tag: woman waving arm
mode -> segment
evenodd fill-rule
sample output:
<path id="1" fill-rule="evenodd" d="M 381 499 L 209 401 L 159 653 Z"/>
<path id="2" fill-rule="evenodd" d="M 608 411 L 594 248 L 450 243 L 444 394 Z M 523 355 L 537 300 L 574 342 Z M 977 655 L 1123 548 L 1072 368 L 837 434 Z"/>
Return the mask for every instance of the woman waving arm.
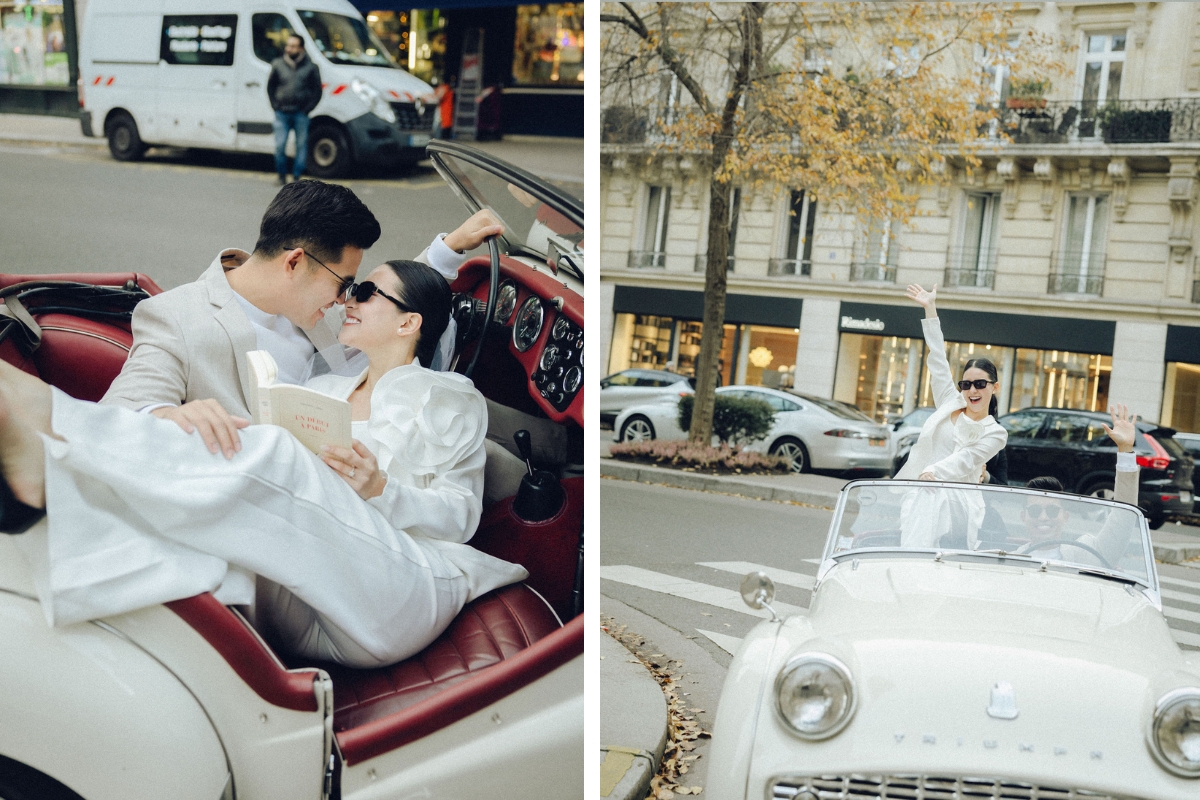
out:
<path id="1" fill-rule="evenodd" d="M 958 396 L 958 391 L 954 384 L 950 367 L 945 352 L 945 345 L 935 304 L 936 298 L 936 283 L 929 292 L 916 284 L 907 286 L 907 296 L 925 309 L 925 317 L 922 322 L 922 328 L 929 353 L 927 362 L 935 405 L 939 407 Z"/>

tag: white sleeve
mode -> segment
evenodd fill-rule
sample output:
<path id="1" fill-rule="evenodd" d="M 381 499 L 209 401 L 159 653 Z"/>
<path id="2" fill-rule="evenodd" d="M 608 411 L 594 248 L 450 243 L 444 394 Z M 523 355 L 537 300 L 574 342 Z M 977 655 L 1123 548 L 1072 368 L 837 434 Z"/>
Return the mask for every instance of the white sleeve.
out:
<path id="1" fill-rule="evenodd" d="M 453 281 L 457 276 L 459 266 L 464 262 L 464 256 L 449 248 L 444 242 L 445 233 L 437 235 L 424 254 L 429 265 L 449 281 Z"/>
<path id="2" fill-rule="evenodd" d="M 945 344 L 938 317 L 922 319 L 922 327 L 925 341 L 929 350 L 927 362 L 935 405 L 940 407 L 959 394 L 954 382 L 945 350 Z"/>
<path id="3" fill-rule="evenodd" d="M 1131 472 L 1139 469 L 1136 460 L 1136 454 L 1132 452 L 1117 452 L 1116 470 L 1123 472 Z"/>
<path id="4" fill-rule="evenodd" d="M 472 537 L 479 523 L 482 511 L 483 479 L 485 460 L 485 449 L 481 445 L 477 451 L 444 472 L 434 475 L 428 486 L 420 487 L 402 484 L 400 480 L 389 477 L 382 494 L 367 501 L 381 512 L 395 529 L 435 539 L 464 543 Z"/>

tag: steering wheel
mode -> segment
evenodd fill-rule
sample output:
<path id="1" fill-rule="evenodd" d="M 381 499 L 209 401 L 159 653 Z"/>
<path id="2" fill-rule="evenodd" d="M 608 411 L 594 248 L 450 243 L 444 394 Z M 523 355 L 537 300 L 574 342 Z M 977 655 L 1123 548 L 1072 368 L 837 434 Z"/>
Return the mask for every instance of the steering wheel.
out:
<path id="1" fill-rule="evenodd" d="M 483 324 L 471 361 L 464 373 L 464 376 L 470 378 L 481 354 L 490 323 L 494 314 L 500 280 L 499 273 L 500 255 L 496 237 L 492 236 L 487 239 L 489 248 L 490 260 L 490 279 L 487 302 L 485 308 Z"/>
<path id="2" fill-rule="evenodd" d="M 1054 545 L 1059 545 L 1064 544 L 1074 546 L 1085 550 L 1097 557 L 1100 561 L 1102 566 L 1108 569 L 1115 569 L 1105 558 L 1102 554 L 1090 546 L 1074 540 L 1064 539 L 1054 539 L 1031 544 L 1025 552 L 1028 554 L 1035 550 L 1042 549 Z"/>

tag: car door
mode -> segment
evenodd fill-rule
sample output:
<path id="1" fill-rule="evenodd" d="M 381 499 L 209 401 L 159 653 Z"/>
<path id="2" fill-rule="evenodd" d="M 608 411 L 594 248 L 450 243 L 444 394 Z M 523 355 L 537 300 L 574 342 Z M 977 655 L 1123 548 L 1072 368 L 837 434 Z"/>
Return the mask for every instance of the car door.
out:
<path id="1" fill-rule="evenodd" d="M 1088 456 L 1094 454 L 1095 448 L 1089 446 L 1088 433 L 1092 420 L 1083 416 L 1066 413 L 1049 413 L 1037 441 L 1040 445 L 1032 449 L 1030 457 L 1030 467 L 1037 476 L 1051 476 L 1057 478 L 1067 491 L 1076 492 L 1082 488 L 1079 484 L 1091 460 Z"/>
<path id="2" fill-rule="evenodd" d="M 1021 411 L 1000 417 L 999 423 L 1009 432 L 1006 449 L 1009 483 L 1013 485 L 1021 485 L 1039 473 L 1034 472 L 1039 451 L 1043 444 L 1037 438 L 1043 426 L 1046 416 L 1044 412 L 1030 411 Z"/>
<path id="3" fill-rule="evenodd" d="M 639 370 L 626 370 L 606 377 L 601 382 L 600 403 L 602 412 L 618 412 L 628 406 L 633 404 L 633 400 L 636 396 L 632 391 L 636 387 Z"/>
<path id="4" fill-rule="evenodd" d="M 235 54 L 238 14 L 212 14 L 190 15 L 168 14 L 163 16 L 160 50 L 160 77 L 156 103 L 162 137 L 167 143 L 203 147 L 232 147 L 236 138 L 236 93 Z"/>
<path id="5" fill-rule="evenodd" d="M 282 55 L 287 39 L 294 31 L 293 23 L 280 11 L 267 11 L 250 15 L 248 20 L 243 19 L 243 41 L 238 44 L 240 48 L 237 87 L 237 149 L 260 152 L 274 152 L 273 127 L 274 114 L 267 92 L 267 83 L 271 70 L 271 62 Z"/>

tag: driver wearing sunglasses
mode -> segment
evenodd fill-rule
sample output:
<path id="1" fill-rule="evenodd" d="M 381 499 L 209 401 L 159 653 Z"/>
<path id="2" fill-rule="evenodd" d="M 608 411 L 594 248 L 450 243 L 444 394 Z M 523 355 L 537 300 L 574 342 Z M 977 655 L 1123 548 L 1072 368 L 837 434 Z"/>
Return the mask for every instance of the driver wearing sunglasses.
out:
<path id="1" fill-rule="evenodd" d="M 1071 541 L 1076 541 L 1101 553 L 1110 566 L 1116 566 L 1127 548 L 1129 529 L 1127 525 L 1112 525 L 1107 522 L 1099 531 L 1078 536 L 1064 532 L 1071 516 L 1058 497 L 1049 494 L 1028 498 L 1020 515 L 1029 543 L 1016 550 L 1040 558 L 1071 561 L 1103 566 L 1095 556 L 1083 547 L 1071 547 Z M 1102 426 L 1118 448 L 1114 494 L 1112 499 L 1137 506 L 1140 470 L 1133 452 L 1136 415 L 1130 415 L 1126 406 L 1120 404 L 1110 410 L 1113 426 Z M 1044 476 L 1029 480 L 1027 488 L 1063 493 L 1064 489 L 1060 481 L 1054 477 Z"/>

